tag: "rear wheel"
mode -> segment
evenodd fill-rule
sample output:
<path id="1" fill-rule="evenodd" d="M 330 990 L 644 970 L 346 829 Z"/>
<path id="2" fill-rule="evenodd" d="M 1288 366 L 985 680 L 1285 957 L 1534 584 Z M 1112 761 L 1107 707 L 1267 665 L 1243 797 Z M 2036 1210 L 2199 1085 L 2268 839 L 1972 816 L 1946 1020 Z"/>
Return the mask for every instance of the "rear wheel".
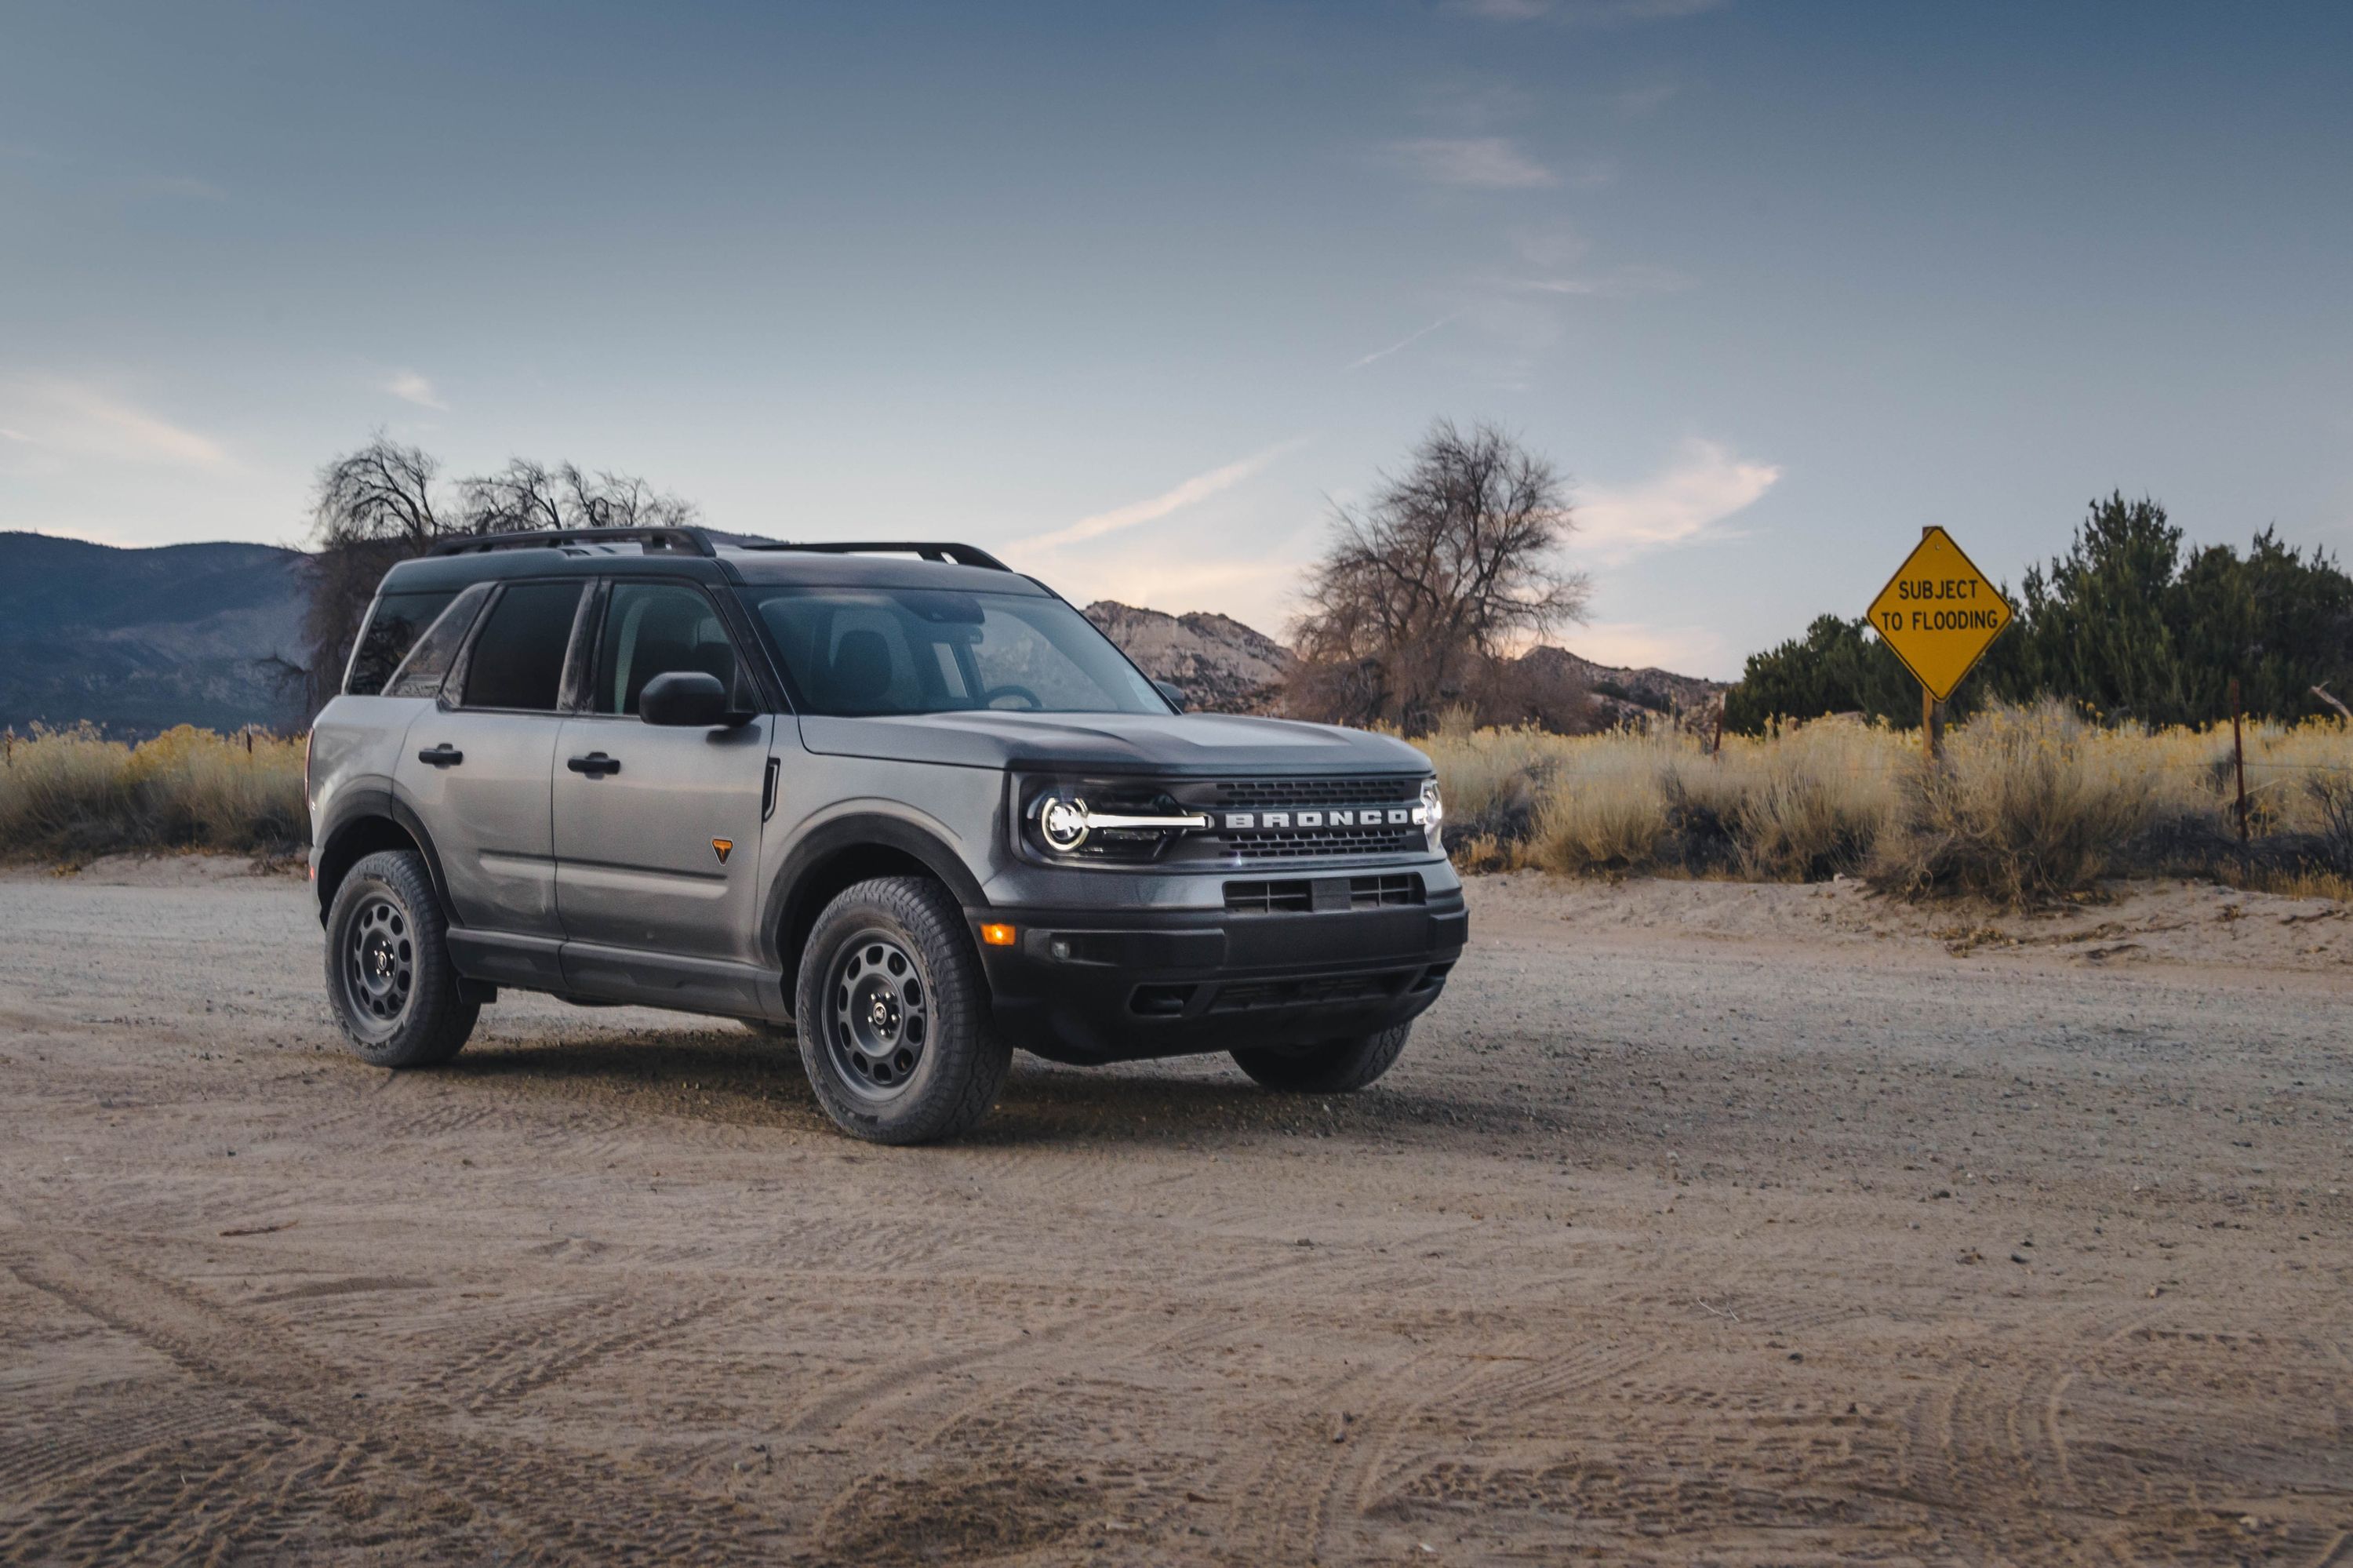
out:
<path id="1" fill-rule="evenodd" d="M 928 1142 L 965 1132 L 987 1114 L 1003 1086 L 1012 1052 L 993 1028 L 986 980 L 959 907 L 940 884 L 923 877 L 887 877 L 857 884 L 838 895 L 821 914 L 804 949 L 797 983 L 796 1015 L 804 1065 L 818 1100 L 837 1126 L 857 1138 L 893 1144 Z"/>
<path id="2" fill-rule="evenodd" d="M 412 851 L 384 851 L 366 856 L 352 868 L 337 889 L 327 922 L 326 974 L 330 1001 L 343 1033 L 356 1054 L 373 1065 L 393 1068 L 432 1066 L 448 1061 L 463 1047 L 478 1018 L 479 1003 L 463 999 L 461 982 L 447 954 L 446 926 L 423 859 Z"/>
<path id="3" fill-rule="evenodd" d="M 1324 1042 L 1299 1050 L 1263 1049 L 1236 1050 L 1230 1054 L 1244 1072 L 1262 1086 L 1288 1092 L 1316 1094 L 1345 1093 L 1361 1089 L 1382 1076 L 1397 1060 L 1410 1037 L 1412 1023 L 1409 1022 L 1377 1033 Z"/>

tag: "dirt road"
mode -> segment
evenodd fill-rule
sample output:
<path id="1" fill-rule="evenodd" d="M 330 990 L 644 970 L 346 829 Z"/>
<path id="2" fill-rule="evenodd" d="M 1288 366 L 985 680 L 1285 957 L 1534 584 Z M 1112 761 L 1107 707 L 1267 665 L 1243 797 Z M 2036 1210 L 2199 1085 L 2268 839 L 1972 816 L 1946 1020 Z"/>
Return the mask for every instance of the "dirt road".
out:
<path id="1" fill-rule="evenodd" d="M 791 1059 L 728 1025 L 525 1000 L 500 1006 L 451 1069 L 393 1076 L 334 1049 L 300 883 L 174 866 L 0 883 L 0 1561 L 170 1560 L 931 1563 L 2205 1562 L 2353 1562 L 2353 922 L 2327 906 L 2175 888 L 2054 925 L 1883 914 L 1850 889 L 1477 885 L 1474 948 L 1397 1072 L 1352 1100 L 1278 1100 L 1211 1062 L 1084 1073 L 1024 1061 L 979 1138 L 944 1150 L 855 1146 L 823 1126 Z"/>

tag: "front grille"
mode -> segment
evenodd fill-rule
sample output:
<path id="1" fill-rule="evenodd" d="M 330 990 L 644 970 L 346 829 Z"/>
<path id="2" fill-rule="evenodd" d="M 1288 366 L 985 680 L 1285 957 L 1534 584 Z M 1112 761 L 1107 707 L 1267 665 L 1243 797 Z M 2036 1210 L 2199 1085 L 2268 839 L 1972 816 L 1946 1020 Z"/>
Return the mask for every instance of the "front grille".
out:
<path id="1" fill-rule="evenodd" d="M 1260 915 L 1338 911 L 1419 906 L 1426 902 L 1425 885 L 1419 874 L 1403 873 L 1314 879 L 1228 881 L 1224 885 L 1224 906 L 1227 913 Z"/>
<path id="2" fill-rule="evenodd" d="M 1350 906 L 1356 908 L 1414 906 L 1425 903 L 1425 891 L 1422 879 L 1419 874 L 1390 874 L 1350 878 Z"/>
<path id="3" fill-rule="evenodd" d="M 1095 811 L 1148 816 L 1206 811 L 1219 823 L 1208 831 L 1160 832 L 1099 830 L 1073 853 L 1050 858 L 1113 865 L 1178 867 L 1275 867 L 1319 860 L 1419 858 L 1428 853 L 1428 832 L 1419 823 L 1387 821 L 1391 813 L 1404 814 L 1419 803 L 1424 779 L 1419 773 L 1385 775 L 1088 780 L 1078 786 Z M 1035 793 L 1023 800 L 1020 830 L 1033 846 L 1037 843 Z M 1228 814 L 1250 814 L 1252 826 L 1224 827 Z M 1353 820 L 1333 823 L 1332 815 Z"/>
<path id="4" fill-rule="evenodd" d="M 1218 805 L 1241 810 L 1267 807 L 1410 803 L 1419 800 L 1421 779 L 1412 776 L 1241 780 L 1221 781 L 1216 785 Z"/>
<path id="5" fill-rule="evenodd" d="M 1303 879 L 1277 881 L 1228 881 L 1224 886 L 1224 908 L 1230 914 L 1268 914 L 1309 911 L 1313 906 L 1313 883 Z"/>
<path id="6" fill-rule="evenodd" d="M 1236 831 L 1219 836 L 1240 862 L 1247 863 L 1303 858 L 1407 853 L 1422 847 L 1427 842 L 1423 829 L 1414 824 L 1390 826 Z"/>

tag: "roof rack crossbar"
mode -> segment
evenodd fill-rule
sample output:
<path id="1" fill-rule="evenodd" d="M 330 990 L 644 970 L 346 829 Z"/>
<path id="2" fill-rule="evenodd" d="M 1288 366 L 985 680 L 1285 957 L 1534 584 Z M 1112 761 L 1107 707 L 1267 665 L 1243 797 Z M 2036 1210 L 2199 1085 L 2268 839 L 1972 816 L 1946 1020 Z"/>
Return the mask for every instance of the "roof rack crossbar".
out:
<path id="1" fill-rule="evenodd" d="M 889 541 L 807 541 L 804 542 L 764 542 L 744 545 L 744 548 L 760 551 L 797 551 L 837 554 L 868 553 L 911 554 L 923 559 L 1008 572 L 1012 569 L 995 556 L 972 545 L 949 542 Z"/>
<path id="2" fill-rule="evenodd" d="M 703 528 L 684 525 L 649 525 L 543 530 L 449 537 L 436 543 L 427 553 L 436 557 L 515 549 L 551 548 L 581 544 L 596 545 L 638 542 L 648 554 L 664 552 L 714 556 L 718 551 Z"/>

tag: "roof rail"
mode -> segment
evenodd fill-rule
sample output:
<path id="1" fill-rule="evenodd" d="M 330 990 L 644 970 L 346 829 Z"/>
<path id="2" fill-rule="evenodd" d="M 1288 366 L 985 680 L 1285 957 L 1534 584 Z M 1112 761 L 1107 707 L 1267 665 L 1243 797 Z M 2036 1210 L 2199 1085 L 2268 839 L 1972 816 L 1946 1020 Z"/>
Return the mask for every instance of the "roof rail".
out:
<path id="1" fill-rule="evenodd" d="M 715 556 L 716 547 L 702 528 L 682 525 L 596 527 L 516 532 L 445 538 L 434 545 L 427 554 L 437 557 L 517 549 L 551 548 L 572 545 L 597 545 L 638 542 L 646 554 L 672 553 Z"/>
<path id="2" fill-rule="evenodd" d="M 758 551 L 797 551 L 837 554 L 867 553 L 909 554 L 929 560 L 1010 573 L 1011 568 L 993 555 L 974 546 L 950 542 L 871 541 L 808 541 L 805 542 L 761 542 L 745 544 L 742 548 Z"/>

